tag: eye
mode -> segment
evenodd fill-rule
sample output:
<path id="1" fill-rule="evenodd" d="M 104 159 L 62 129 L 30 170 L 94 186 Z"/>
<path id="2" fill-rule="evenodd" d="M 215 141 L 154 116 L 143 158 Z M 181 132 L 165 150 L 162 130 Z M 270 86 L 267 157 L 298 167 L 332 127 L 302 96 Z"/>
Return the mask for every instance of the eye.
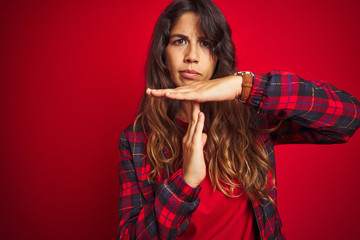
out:
<path id="1" fill-rule="evenodd" d="M 178 45 L 186 44 L 186 40 L 182 39 L 177 39 L 179 40 L 175 40 L 173 43 L 173 44 Z"/>
<path id="2" fill-rule="evenodd" d="M 206 41 L 201 41 L 200 45 L 205 47 L 210 48 L 211 45 L 210 42 Z"/>

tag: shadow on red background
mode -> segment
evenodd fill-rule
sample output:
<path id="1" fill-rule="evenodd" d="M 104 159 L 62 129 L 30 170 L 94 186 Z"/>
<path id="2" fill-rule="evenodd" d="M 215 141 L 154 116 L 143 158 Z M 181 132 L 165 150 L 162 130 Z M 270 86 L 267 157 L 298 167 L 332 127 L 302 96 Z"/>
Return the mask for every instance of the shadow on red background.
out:
<path id="1" fill-rule="evenodd" d="M 0 204 L 1 208 L 0 239 L 115 239 L 117 223 L 118 184 L 117 171 L 118 152 L 117 146 L 121 130 L 133 121 L 144 86 L 144 64 L 151 34 L 157 18 L 169 1 L 79 1 L 18 1 L 0 2 L 0 59 L 1 153 L 0 178 L 1 193 Z M 240 69 L 264 73 L 276 69 L 294 72 L 305 78 L 326 80 L 360 98 L 360 86 L 358 75 L 360 48 L 360 19 L 357 13 L 360 4 L 356 0 L 333 1 L 299 1 L 295 3 L 287 1 L 224 1 L 216 0 L 232 27 Z M 288 239 L 355 239 L 360 225 L 356 218 L 360 213 L 360 208 L 356 202 L 359 197 L 358 189 L 359 149 L 360 136 L 358 132 L 346 145 L 317 146 L 303 145 L 277 147 L 277 165 L 279 192 L 279 207 Z"/>

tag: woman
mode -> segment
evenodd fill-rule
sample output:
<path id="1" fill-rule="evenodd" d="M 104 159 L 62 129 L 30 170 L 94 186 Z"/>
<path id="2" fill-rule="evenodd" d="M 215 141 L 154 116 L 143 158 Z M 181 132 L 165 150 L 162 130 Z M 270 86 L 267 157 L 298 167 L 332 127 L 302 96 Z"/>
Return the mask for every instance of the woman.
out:
<path id="1" fill-rule="evenodd" d="M 246 72 L 236 72 L 235 52 L 229 27 L 220 10 L 209 0 L 176 0 L 167 7 L 160 17 L 155 28 L 148 59 L 146 88 L 135 123 L 127 128 L 121 135 L 119 173 L 121 189 L 119 208 L 120 220 L 117 237 L 126 239 L 285 239 L 284 233 L 276 205 L 277 199 L 275 176 L 274 144 L 293 143 L 337 143 L 347 141 L 359 126 L 359 102 L 352 96 L 324 82 L 304 80 L 294 74 L 276 71 L 263 75 Z"/>

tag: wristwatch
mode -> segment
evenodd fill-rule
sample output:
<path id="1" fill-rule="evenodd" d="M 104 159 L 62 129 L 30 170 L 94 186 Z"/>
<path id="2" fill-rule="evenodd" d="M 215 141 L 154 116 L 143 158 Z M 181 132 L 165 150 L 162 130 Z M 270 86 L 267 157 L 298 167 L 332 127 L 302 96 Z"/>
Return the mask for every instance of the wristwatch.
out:
<path id="1" fill-rule="evenodd" d="M 239 71 L 237 72 L 236 72 L 232 75 L 242 76 L 242 90 L 240 96 L 238 96 L 238 101 L 245 104 L 250 95 L 253 84 L 253 79 L 255 75 L 254 73 L 247 71 Z"/>

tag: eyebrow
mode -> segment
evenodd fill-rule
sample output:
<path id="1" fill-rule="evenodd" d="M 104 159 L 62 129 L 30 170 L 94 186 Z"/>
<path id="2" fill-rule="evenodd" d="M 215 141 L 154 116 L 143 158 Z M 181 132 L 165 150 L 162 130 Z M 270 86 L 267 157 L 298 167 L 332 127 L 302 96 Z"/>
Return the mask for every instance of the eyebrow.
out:
<path id="1" fill-rule="evenodd" d="M 188 39 L 188 36 L 181 34 L 174 34 L 170 36 L 170 39 L 173 38 L 177 37 L 181 38 Z"/>
<path id="2" fill-rule="evenodd" d="M 188 36 L 181 34 L 174 34 L 170 36 L 170 39 L 177 37 L 188 40 Z M 203 36 L 202 36 L 197 39 L 201 40 L 209 40 L 207 37 Z"/>

